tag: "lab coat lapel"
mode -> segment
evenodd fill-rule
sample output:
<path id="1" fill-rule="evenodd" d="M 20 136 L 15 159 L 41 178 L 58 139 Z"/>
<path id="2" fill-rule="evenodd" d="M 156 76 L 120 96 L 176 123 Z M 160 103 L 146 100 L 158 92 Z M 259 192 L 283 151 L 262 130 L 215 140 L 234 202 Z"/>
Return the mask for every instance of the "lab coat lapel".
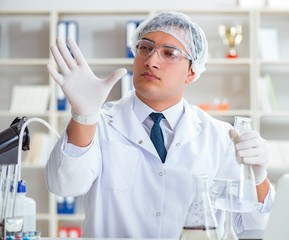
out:
<path id="1" fill-rule="evenodd" d="M 157 156 L 158 155 L 148 135 L 143 126 L 139 121 L 133 110 L 133 98 L 131 94 L 128 98 L 121 100 L 120 104 L 115 105 L 114 107 L 109 110 L 107 116 L 109 117 L 108 122 L 111 126 L 123 136 L 140 147 L 153 154 Z"/>
<path id="2" fill-rule="evenodd" d="M 185 103 L 185 111 L 177 126 L 175 131 L 175 135 L 172 143 L 167 154 L 170 155 L 176 150 L 181 148 L 180 147 L 184 145 L 188 142 L 197 137 L 202 131 L 202 121 L 195 115 L 193 110 L 186 101 Z"/>

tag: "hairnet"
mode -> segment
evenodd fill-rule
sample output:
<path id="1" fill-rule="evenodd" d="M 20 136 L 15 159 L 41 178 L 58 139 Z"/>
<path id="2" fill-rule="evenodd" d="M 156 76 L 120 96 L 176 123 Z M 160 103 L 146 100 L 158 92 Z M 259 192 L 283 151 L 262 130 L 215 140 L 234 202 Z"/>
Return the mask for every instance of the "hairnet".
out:
<path id="1" fill-rule="evenodd" d="M 135 55 L 135 48 L 138 40 L 139 40 L 146 34 L 152 32 L 160 31 L 171 35 L 177 39 L 185 48 L 188 53 L 192 59 L 192 69 L 196 76 L 195 80 L 199 78 L 201 74 L 205 71 L 205 63 L 207 59 L 208 47 L 207 41 L 204 33 L 202 29 L 186 15 L 182 13 L 178 12 L 170 11 L 164 11 L 152 17 L 147 19 L 140 24 L 137 28 L 132 37 L 132 51 Z"/>

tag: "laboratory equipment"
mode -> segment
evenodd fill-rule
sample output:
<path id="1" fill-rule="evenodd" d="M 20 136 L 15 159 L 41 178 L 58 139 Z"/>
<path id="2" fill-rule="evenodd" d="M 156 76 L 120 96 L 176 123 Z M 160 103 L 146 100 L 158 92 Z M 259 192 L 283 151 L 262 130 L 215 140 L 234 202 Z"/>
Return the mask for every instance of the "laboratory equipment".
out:
<path id="1" fill-rule="evenodd" d="M 232 184 L 232 180 L 223 180 L 225 181 L 224 184 L 226 187 L 226 196 L 227 200 L 226 202 L 227 204 L 225 212 L 226 212 L 225 219 L 224 228 L 224 232 L 221 238 L 221 240 L 238 240 L 238 238 L 233 227 L 232 214 L 233 194 L 232 189 L 233 191 Z"/>
<path id="2" fill-rule="evenodd" d="M 25 181 L 19 179 L 18 183 L 17 192 L 15 200 L 14 213 L 14 217 L 22 216 L 23 218 L 23 231 L 26 232 L 31 232 L 36 230 L 36 203 L 33 199 L 26 196 L 26 185 Z"/>
<path id="3" fill-rule="evenodd" d="M 189 207 L 187 215 L 180 238 L 180 240 L 190 240 L 194 239 L 203 240 L 220 240 L 219 234 L 219 230 L 213 209 L 211 203 L 209 195 L 208 182 L 208 177 L 205 175 L 193 175 L 193 185 L 192 198 Z"/>
<path id="4" fill-rule="evenodd" d="M 27 120 L 27 117 L 20 118 L 18 117 L 14 119 L 15 120 L 11 123 L 10 127 L 0 133 L 0 163 L 1 165 L 10 164 L 17 164 L 17 158 L 18 160 L 17 154 L 19 139 L 20 132 L 24 124 Z M 24 129 L 23 139 L 22 150 L 24 151 L 29 150 L 30 138 L 28 127 Z"/>
<path id="5" fill-rule="evenodd" d="M 15 200 L 18 181 L 21 179 L 21 150 L 25 151 L 29 150 L 30 138 L 28 129 L 26 127 L 30 122 L 34 121 L 38 121 L 46 126 L 55 133 L 59 138 L 59 134 L 45 121 L 36 117 L 28 120 L 25 116 L 22 118 L 17 117 L 11 124 L 9 128 L 0 133 L 0 240 L 5 239 L 12 236 L 14 233 L 18 233 L 23 231 L 23 219 L 25 216 L 16 217 L 14 214 Z M 39 235 L 39 232 L 34 232 Z"/>
<path id="6" fill-rule="evenodd" d="M 210 194 L 212 203 L 215 208 L 226 210 L 227 202 L 227 196 L 226 194 L 228 191 L 225 179 L 226 180 L 231 180 L 231 187 L 230 191 L 232 195 L 232 206 L 231 210 L 234 212 L 250 212 L 255 210 L 258 204 L 255 179 L 253 170 L 251 165 L 243 164 L 240 159 L 236 156 L 234 148 L 237 137 L 246 132 L 251 131 L 251 124 L 252 120 L 249 118 L 236 116 L 234 122 L 235 135 L 232 139 L 231 144 L 232 148 L 229 147 L 227 152 L 225 158 L 230 158 L 237 163 L 239 174 L 238 176 L 230 176 L 230 172 L 224 172 L 223 168 L 216 176 L 210 189 Z"/>
<path id="7" fill-rule="evenodd" d="M 18 226 L 21 226 L 21 219 L 16 218 L 13 220 L 14 209 L 15 199 L 17 187 L 17 182 L 19 174 L 18 158 L 17 156 L 18 154 L 20 133 L 22 129 L 22 141 L 21 150 L 25 151 L 29 149 L 30 138 L 28 129 L 24 127 L 23 131 L 22 128 L 27 120 L 27 117 L 19 118 L 17 116 L 11 124 L 9 128 L 0 133 L 0 173 L 1 177 L 0 182 L 0 223 L 1 227 L 0 238 L 5 238 L 5 224 L 7 228 L 17 225 L 16 223 L 19 223 Z"/>

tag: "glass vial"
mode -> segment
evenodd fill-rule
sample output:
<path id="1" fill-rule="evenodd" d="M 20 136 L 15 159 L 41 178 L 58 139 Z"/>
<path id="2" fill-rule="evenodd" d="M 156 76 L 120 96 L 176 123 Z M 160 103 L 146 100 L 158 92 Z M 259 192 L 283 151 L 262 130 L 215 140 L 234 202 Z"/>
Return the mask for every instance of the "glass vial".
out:
<path id="1" fill-rule="evenodd" d="M 219 230 L 217 224 L 217 223 L 213 209 L 211 204 L 208 189 L 208 177 L 205 175 L 193 175 L 193 189 L 191 202 L 188 211 L 187 215 L 181 235 L 179 240 L 190 240 L 194 239 L 203 240 L 220 240 L 219 234 Z"/>

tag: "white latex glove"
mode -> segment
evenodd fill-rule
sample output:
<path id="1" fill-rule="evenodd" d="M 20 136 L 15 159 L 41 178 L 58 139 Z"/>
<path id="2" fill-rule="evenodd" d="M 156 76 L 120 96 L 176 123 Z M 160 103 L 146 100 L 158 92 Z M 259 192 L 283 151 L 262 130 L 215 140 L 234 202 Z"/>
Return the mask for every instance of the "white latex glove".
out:
<path id="1" fill-rule="evenodd" d="M 267 172 L 266 167 L 268 163 L 267 144 L 266 140 L 261 137 L 258 132 L 254 130 L 244 133 L 239 136 L 233 128 L 229 132 L 230 137 L 232 138 L 235 144 L 236 154 L 237 157 L 240 157 L 242 163 L 251 165 L 254 172 L 256 184 L 257 185 L 261 183 L 265 180 L 267 176 Z"/>
<path id="2" fill-rule="evenodd" d="M 57 39 L 56 44 L 51 45 L 51 51 L 58 68 L 57 70 L 54 65 L 48 64 L 48 70 L 53 79 L 59 84 L 62 89 L 72 108 L 72 117 L 78 122 L 82 124 L 95 124 L 98 120 L 100 108 L 105 101 L 114 84 L 127 73 L 127 69 L 121 68 L 113 72 L 110 76 L 105 79 L 101 79 L 94 75 L 77 45 L 74 39 L 68 38 L 67 42 L 71 52 L 70 53 L 65 43 L 62 39 Z"/>

